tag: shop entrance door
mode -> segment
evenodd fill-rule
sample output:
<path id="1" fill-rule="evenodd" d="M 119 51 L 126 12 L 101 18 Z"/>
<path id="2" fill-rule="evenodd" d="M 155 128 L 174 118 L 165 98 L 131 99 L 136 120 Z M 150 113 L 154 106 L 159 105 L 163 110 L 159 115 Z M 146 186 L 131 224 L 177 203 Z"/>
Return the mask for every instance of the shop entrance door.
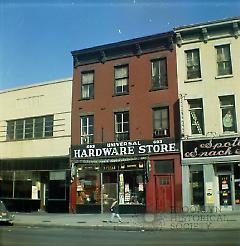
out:
<path id="1" fill-rule="evenodd" d="M 171 175 L 160 175 L 162 176 L 157 176 L 155 177 L 156 193 L 156 211 L 159 212 L 171 212 L 173 208 L 173 192 L 172 179 Z"/>
<path id="2" fill-rule="evenodd" d="M 102 185 L 102 212 L 105 213 L 109 213 L 110 211 L 111 204 L 112 204 L 114 199 L 117 199 L 117 193 L 118 187 L 116 183 L 106 183 Z"/>
<path id="3" fill-rule="evenodd" d="M 220 174 L 222 175 L 218 175 L 219 185 L 219 193 L 220 205 L 221 209 L 231 209 L 232 207 L 232 200 L 231 183 L 231 174 Z"/>

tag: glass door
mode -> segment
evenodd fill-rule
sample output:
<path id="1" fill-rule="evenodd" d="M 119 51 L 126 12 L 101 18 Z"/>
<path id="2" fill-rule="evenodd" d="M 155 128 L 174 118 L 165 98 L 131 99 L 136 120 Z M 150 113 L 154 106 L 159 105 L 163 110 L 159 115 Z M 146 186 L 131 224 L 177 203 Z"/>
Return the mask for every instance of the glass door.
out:
<path id="1" fill-rule="evenodd" d="M 109 213 L 110 211 L 111 204 L 113 203 L 113 200 L 118 198 L 118 188 L 117 177 L 117 173 L 111 172 L 107 173 L 102 173 L 102 206 L 101 211 L 104 213 Z"/>

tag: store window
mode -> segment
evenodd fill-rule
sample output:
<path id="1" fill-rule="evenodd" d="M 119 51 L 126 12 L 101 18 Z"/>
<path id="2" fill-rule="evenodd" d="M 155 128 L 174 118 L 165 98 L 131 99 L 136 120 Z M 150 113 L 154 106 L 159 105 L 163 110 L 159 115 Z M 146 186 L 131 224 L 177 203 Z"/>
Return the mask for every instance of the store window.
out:
<path id="1" fill-rule="evenodd" d="M 94 142 L 94 117 L 93 115 L 89 115 L 87 116 L 81 116 L 80 119 L 80 130 L 81 138 L 80 140 L 81 144 L 92 143 Z"/>
<path id="2" fill-rule="evenodd" d="M 233 95 L 231 96 L 223 96 L 219 97 L 220 102 L 220 106 L 222 113 L 222 121 L 223 131 L 224 133 L 231 132 L 236 132 L 237 130 L 237 124 L 236 119 L 235 106 L 234 97 Z"/>
<path id="3" fill-rule="evenodd" d="M 7 198 L 12 198 L 31 199 L 39 199 L 40 197 L 40 174 L 39 172 L 29 171 L 1 171 L 0 174 L 1 179 L 0 180 L 0 197 Z"/>
<path id="4" fill-rule="evenodd" d="M 240 163 L 236 164 L 234 166 L 234 176 L 235 192 L 235 203 L 236 205 L 240 205 Z"/>
<path id="5" fill-rule="evenodd" d="M 100 181 L 100 176 L 98 172 L 94 171 L 86 171 L 88 170 L 82 171 L 81 167 L 80 169 L 79 167 L 77 174 L 77 191 L 76 204 L 80 205 L 87 204 L 101 204 L 101 200 Z"/>
<path id="6" fill-rule="evenodd" d="M 204 123 L 203 108 L 202 99 L 191 99 L 193 100 L 188 100 L 189 108 L 191 123 L 191 133 L 194 134 L 204 135 Z"/>
<path id="7" fill-rule="evenodd" d="M 230 45 L 229 44 L 225 45 L 222 45 L 214 47 L 216 48 L 217 56 L 217 74 L 218 76 L 231 75 L 232 73 L 232 66 L 230 50 Z"/>
<path id="8" fill-rule="evenodd" d="M 14 175 L 13 171 L 0 171 L 0 197 L 5 198 L 12 198 L 13 196 L 13 175 Z"/>
<path id="9" fill-rule="evenodd" d="M 119 204 L 145 204 L 145 185 L 144 174 L 141 172 L 121 172 L 123 173 L 119 173 Z"/>
<path id="10" fill-rule="evenodd" d="M 201 78 L 200 58 L 199 55 L 199 49 L 192 49 L 194 50 L 189 50 L 185 51 L 186 57 L 187 76 L 187 78 L 188 80 L 193 79 Z"/>
<path id="11" fill-rule="evenodd" d="M 81 81 L 81 99 L 90 99 L 94 98 L 94 71 L 89 71 L 87 72 L 82 72 Z"/>
<path id="12" fill-rule="evenodd" d="M 114 73 L 115 81 L 115 95 L 117 95 L 128 94 L 129 90 L 129 66 L 127 65 L 120 65 L 122 66 L 117 66 L 114 68 L 115 74 Z"/>
<path id="13" fill-rule="evenodd" d="M 152 89 L 155 90 L 162 89 L 166 89 L 168 88 L 167 71 L 167 60 L 166 58 L 162 58 L 160 59 L 153 60 L 151 61 L 152 71 L 152 76 L 151 74 L 152 80 Z"/>
<path id="14" fill-rule="evenodd" d="M 115 139 L 116 141 L 120 141 L 129 140 L 129 112 L 127 111 L 125 112 L 119 112 L 115 113 L 114 117 L 115 119 Z"/>
<path id="15" fill-rule="evenodd" d="M 204 182 L 203 171 L 203 167 L 202 165 L 198 165 L 196 166 L 191 166 L 189 167 L 190 171 L 190 193 L 191 205 L 195 205 L 202 206 L 204 205 Z"/>

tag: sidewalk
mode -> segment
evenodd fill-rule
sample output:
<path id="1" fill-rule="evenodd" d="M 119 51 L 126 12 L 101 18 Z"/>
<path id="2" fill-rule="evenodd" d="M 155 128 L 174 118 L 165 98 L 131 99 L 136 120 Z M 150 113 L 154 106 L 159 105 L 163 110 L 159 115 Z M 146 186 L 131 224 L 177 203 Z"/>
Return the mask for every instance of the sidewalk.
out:
<path id="1" fill-rule="evenodd" d="M 112 214 L 67 214 L 35 212 L 33 213 L 15 213 L 15 225 L 21 226 L 52 227 L 63 227 L 89 229 L 115 230 L 136 231 L 174 230 L 183 230 L 187 231 L 196 230 L 204 231 L 211 230 L 240 230 L 240 212 L 216 213 L 190 213 L 168 214 L 121 214 L 122 219 L 122 223 L 118 223 L 117 218 L 114 223 L 109 223 L 108 221 Z"/>

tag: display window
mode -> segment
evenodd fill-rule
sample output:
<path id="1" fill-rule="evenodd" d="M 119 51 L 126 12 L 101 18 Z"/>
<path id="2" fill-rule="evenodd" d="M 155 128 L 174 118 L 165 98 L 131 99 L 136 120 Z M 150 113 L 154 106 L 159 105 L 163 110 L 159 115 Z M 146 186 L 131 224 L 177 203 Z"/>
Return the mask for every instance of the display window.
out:
<path id="1" fill-rule="evenodd" d="M 112 203 L 113 199 L 118 199 L 120 205 L 136 205 L 138 204 L 145 205 L 145 170 L 119 170 L 121 169 L 130 168 L 124 164 L 107 164 L 99 166 L 97 165 L 80 165 L 77 167 L 76 186 L 77 184 L 76 205 L 89 205 L 93 204 L 98 205 L 103 205 L 103 211 L 109 211 L 108 208 Z M 143 164 L 140 166 L 143 167 Z"/>
<path id="2" fill-rule="evenodd" d="M 85 204 L 100 204 L 101 202 L 100 182 L 99 173 L 92 171 L 85 172 L 79 171 L 78 170 L 77 177 L 77 191 L 76 204 L 82 205 Z"/>
<path id="3" fill-rule="evenodd" d="M 240 164 L 235 164 L 234 167 L 234 175 L 235 191 L 235 203 L 236 205 L 240 205 Z"/>

